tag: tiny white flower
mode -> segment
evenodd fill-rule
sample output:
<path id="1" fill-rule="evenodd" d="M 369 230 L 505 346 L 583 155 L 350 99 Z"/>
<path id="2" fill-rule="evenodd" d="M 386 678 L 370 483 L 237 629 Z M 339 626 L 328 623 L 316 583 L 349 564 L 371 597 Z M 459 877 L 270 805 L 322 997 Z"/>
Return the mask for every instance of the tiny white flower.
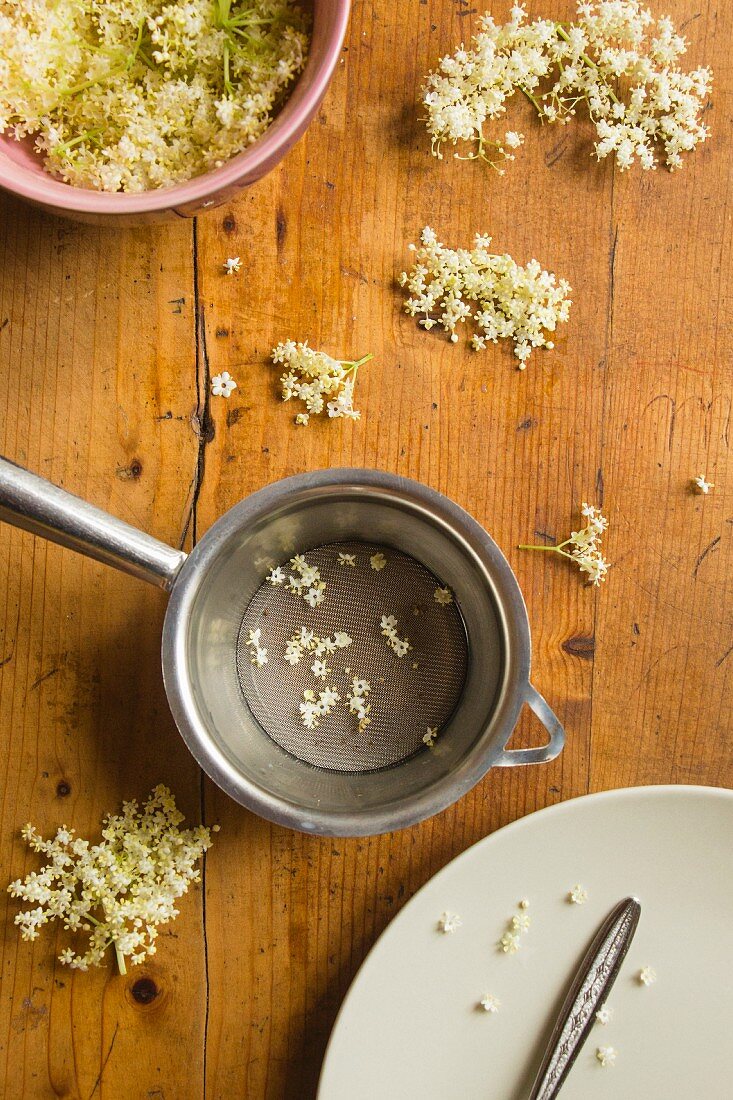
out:
<path id="1" fill-rule="evenodd" d="M 300 412 L 295 417 L 295 424 L 301 426 L 306 426 L 309 422 L 309 414 L 304 412 Z"/>
<path id="2" fill-rule="evenodd" d="M 458 914 L 451 913 L 450 911 L 445 911 L 441 916 L 438 922 L 438 929 L 445 934 L 453 934 L 457 928 L 461 927 L 463 922 Z"/>
<path id="3" fill-rule="evenodd" d="M 376 571 L 381 571 L 386 566 L 387 562 L 385 555 L 381 552 L 378 552 L 370 557 L 370 564 L 372 569 Z"/>
<path id="4" fill-rule="evenodd" d="M 492 1014 L 497 1013 L 501 1004 L 500 1000 L 493 994 L 486 993 L 481 999 L 479 1003 L 480 1007 L 486 1012 Z"/>
<path id="5" fill-rule="evenodd" d="M 498 944 L 499 950 L 507 954 L 514 954 L 519 950 L 520 942 L 519 935 L 515 932 L 511 931 L 507 931 L 502 936 Z"/>
<path id="6" fill-rule="evenodd" d="M 571 904 L 582 905 L 588 900 L 588 893 L 582 885 L 577 884 L 570 889 L 568 896 L 568 900 Z"/>
<path id="7" fill-rule="evenodd" d="M 430 748 L 432 748 L 438 735 L 438 727 L 432 727 L 428 726 L 426 734 L 423 735 L 422 741 Z"/>
<path id="8" fill-rule="evenodd" d="M 612 1067 L 615 1063 L 617 1055 L 617 1051 L 611 1046 L 597 1047 L 596 1058 L 602 1067 Z"/>
<path id="9" fill-rule="evenodd" d="M 214 396 L 221 396 L 228 398 L 237 387 L 237 383 L 226 370 L 215 376 L 211 379 L 211 391 Z"/>
<path id="10" fill-rule="evenodd" d="M 338 564 L 343 566 L 356 567 L 356 555 L 343 552 L 338 552 Z"/>
<path id="11" fill-rule="evenodd" d="M 512 926 L 515 931 L 524 933 L 529 930 L 531 923 L 531 918 L 526 912 L 522 912 L 513 916 L 512 921 Z"/>
<path id="12" fill-rule="evenodd" d="M 239 257 L 235 257 L 233 258 L 228 258 L 224 263 L 224 267 L 226 275 L 233 275 L 239 273 L 242 265 Z"/>
<path id="13" fill-rule="evenodd" d="M 708 482 L 703 474 L 701 474 L 692 479 L 692 482 L 698 491 L 702 494 L 708 494 L 713 487 L 714 489 L 714 483 Z"/>
<path id="14" fill-rule="evenodd" d="M 279 565 L 271 570 L 266 579 L 272 586 L 279 586 L 285 583 L 286 577 L 284 570 Z"/>
<path id="15" fill-rule="evenodd" d="M 441 605 L 447 605 L 453 602 L 453 595 L 451 591 L 448 587 L 440 587 L 435 589 L 434 594 L 434 600 Z"/>
<path id="16" fill-rule="evenodd" d="M 639 983 L 646 987 L 647 987 L 655 983 L 657 979 L 656 971 L 651 966 L 643 967 L 638 974 L 638 979 Z"/>
<path id="17" fill-rule="evenodd" d="M 528 899 L 524 898 L 519 903 L 519 909 L 525 910 L 530 907 L 530 903 Z"/>
<path id="18" fill-rule="evenodd" d="M 598 1023 L 602 1025 L 606 1025 L 611 1021 L 613 1014 L 613 1009 L 605 1004 L 595 1014 L 595 1018 Z"/>
<path id="19" fill-rule="evenodd" d="M 327 667 L 325 661 L 316 659 L 311 666 L 311 671 L 316 679 L 325 680 L 332 670 Z"/>

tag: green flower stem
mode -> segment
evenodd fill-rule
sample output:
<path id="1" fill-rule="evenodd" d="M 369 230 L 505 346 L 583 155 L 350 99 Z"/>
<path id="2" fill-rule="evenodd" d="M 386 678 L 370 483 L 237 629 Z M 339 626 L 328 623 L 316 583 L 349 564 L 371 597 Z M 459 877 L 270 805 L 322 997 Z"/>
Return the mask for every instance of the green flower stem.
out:
<path id="1" fill-rule="evenodd" d="M 121 976 L 126 976 L 127 971 L 124 954 L 120 951 L 116 942 L 115 941 L 114 946 L 119 972 Z"/>
<path id="2" fill-rule="evenodd" d="M 342 366 L 348 367 L 350 371 L 358 369 L 358 367 L 364 364 L 374 358 L 374 353 L 369 353 L 357 361 L 340 361 Z"/>
<path id="3" fill-rule="evenodd" d="M 570 44 L 570 38 L 563 24 L 557 22 L 556 27 L 556 31 L 563 40 Z M 599 66 L 583 52 L 580 57 L 586 64 L 594 69 L 600 74 Z M 605 79 L 602 81 L 605 84 L 612 99 L 616 103 L 621 102 Z"/>
<path id="4" fill-rule="evenodd" d="M 516 548 L 527 550 L 535 550 L 549 552 L 554 552 L 571 560 L 573 560 L 572 555 L 563 550 L 562 547 L 566 545 L 569 540 L 565 542 L 557 545 L 537 545 L 521 544 Z"/>

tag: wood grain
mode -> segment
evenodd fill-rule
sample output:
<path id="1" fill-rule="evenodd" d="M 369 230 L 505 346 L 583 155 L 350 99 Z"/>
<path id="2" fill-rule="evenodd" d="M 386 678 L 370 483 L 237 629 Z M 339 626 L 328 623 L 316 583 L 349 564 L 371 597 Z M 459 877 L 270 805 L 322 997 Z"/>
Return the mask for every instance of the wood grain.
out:
<path id="1" fill-rule="evenodd" d="M 171 784 L 190 819 L 222 824 L 200 889 L 189 895 L 154 961 L 121 978 L 109 970 L 74 976 L 55 963 L 54 934 L 22 944 L 11 922 L 18 905 L 5 902 L 0 1013 L 0 1094 L 14 1098 L 299 1098 L 312 1096 L 327 1036 L 347 985 L 379 932 L 426 879 L 471 843 L 521 814 L 588 791 L 642 783 L 733 783 L 732 637 L 733 495 L 730 470 L 731 365 L 730 46 L 733 10 L 715 2 L 667 4 L 691 39 L 690 59 L 715 69 L 713 138 L 676 174 L 619 173 L 590 159 L 588 127 L 541 128 L 517 106 L 527 144 L 501 181 L 474 165 L 431 159 L 415 99 L 426 70 L 470 32 L 475 17 L 464 2 L 356 3 L 343 62 L 317 120 L 280 168 L 234 203 L 186 225 L 121 232 L 66 225 L 3 200 L 0 234 L 0 442 L 3 453 L 173 544 L 191 545 L 221 513 L 249 492 L 290 473 L 333 465 L 375 466 L 415 477 L 450 495 L 485 525 L 508 555 L 525 593 L 533 631 L 534 679 L 569 729 L 566 751 L 549 767 L 494 771 L 457 805 L 416 828 L 373 839 L 331 841 L 294 834 L 254 818 L 204 781 L 175 732 L 162 689 L 158 653 L 164 598 L 151 588 L 15 531 L 0 527 L 0 726 L 3 738 L 0 850 L 6 878 L 21 876 L 34 864 L 17 836 L 27 818 L 47 831 L 64 822 L 92 835 L 103 813 L 161 780 Z M 477 355 L 420 330 L 402 312 L 396 276 L 409 260 L 407 245 L 427 222 L 450 244 L 467 244 L 476 230 L 492 233 L 497 247 L 566 275 L 574 289 L 571 320 L 553 352 L 537 353 L 526 373 L 518 373 L 506 348 Z M 268 351 L 285 338 L 304 339 L 344 357 L 376 353 L 358 380 L 362 422 L 293 426 L 291 410 L 278 403 Z M 611 576 L 601 590 L 586 589 L 565 563 L 514 549 L 533 532 L 565 533 L 583 498 L 601 502 L 610 517 Z M 229 401 L 209 396 L 210 377 L 228 368 L 240 385 Z M 704 471 L 716 486 L 708 498 L 689 493 L 689 478 Z M 244 259 L 240 277 L 223 276 L 222 261 L 233 254 Z M 532 744 L 540 734 L 524 717 L 514 741 Z M 530 8 L 563 17 L 573 5 L 552 1 Z"/>

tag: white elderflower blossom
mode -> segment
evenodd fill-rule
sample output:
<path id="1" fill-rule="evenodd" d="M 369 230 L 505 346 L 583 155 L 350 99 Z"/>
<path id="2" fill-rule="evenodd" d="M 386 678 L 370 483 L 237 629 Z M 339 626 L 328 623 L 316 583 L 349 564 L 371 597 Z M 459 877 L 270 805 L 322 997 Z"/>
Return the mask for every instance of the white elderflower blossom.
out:
<path id="1" fill-rule="evenodd" d="M 629 168 L 637 159 L 644 169 L 655 169 L 660 152 L 670 170 L 680 167 L 683 155 L 708 138 L 709 130 L 701 120 L 712 84 L 712 73 L 706 67 L 686 72 L 678 64 L 688 45 L 667 15 L 655 20 L 639 0 L 578 0 L 576 22 L 562 23 L 540 19 L 529 21 L 523 5 L 514 5 L 509 22 L 499 26 L 489 14 L 479 18 L 479 28 L 468 47 L 463 45 L 451 56 L 442 57 L 436 72 L 430 73 L 422 93 L 434 155 L 441 157 L 443 144 L 467 143 L 468 151 L 458 159 L 481 159 L 503 174 L 503 161 L 515 159 L 512 151 L 522 144 L 522 135 L 507 130 L 503 138 L 490 139 L 486 129 L 507 112 L 507 101 L 519 90 L 532 103 L 542 121 L 568 122 L 583 105 L 596 128 L 595 154 L 600 159 L 613 154 L 620 169 Z"/>
<path id="2" fill-rule="evenodd" d="M 438 735 L 438 727 L 427 726 L 427 731 L 422 738 L 423 743 L 429 748 L 432 748 Z"/>
<path id="3" fill-rule="evenodd" d="M 611 1020 L 613 1016 L 613 1010 L 611 1007 L 604 1005 L 595 1014 L 595 1018 L 598 1023 L 602 1025 L 607 1025 Z"/>
<path id="4" fill-rule="evenodd" d="M 16 914 L 15 921 L 24 940 L 36 939 L 42 926 L 57 918 L 68 932 L 88 936 L 87 951 L 78 953 L 68 946 L 58 957 L 63 964 L 82 971 L 101 964 L 107 948 L 114 946 L 120 974 L 126 974 L 126 959 L 137 965 L 155 952 L 159 926 L 178 916 L 176 902 L 200 876 L 195 865 L 212 844 L 209 828 L 179 829 L 184 816 L 177 810 L 174 797 L 165 785 L 156 786 L 141 808 L 136 801 L 124 802 L 121 814 L 105 817 L 101 841 L 94 846 L 63 826 L 52 840 L 45 841 L 29 823 L 21 833 L 32 849 L 49 858 L 44 868 L 8 885 L 9 894 L 30 903 L 34 908 Z"/>
<path id="5" fill-rule="evenodd" d="M 582 573 L 586 574 L 591 582 L 597 586 L 604 580 L 610 565 L 603 557 L 601 551 L 601 539 L 609 523 L 598 508 L 583 502 L 581 506 L 581 514 L 586 520 L 586 526 L 577 531 L 573 531 L 567 539 L 557 545 L 541 545 L 519 544 L 518 549 L 554 552 L 575 562 Z"/>
<path id="6" fill-rule="evenodd" d="M 657 978 L 656 970 L 649 966 L 645 966 L 638 974 L 638 980 L 641 985 L 648 987 L 656 982 Z"/>
<path id="7" fill-rule="evenodd" d="M 714 483 L 708 482 L 706 479 L 705 475 L 701 474 L 692 479 L 692 483 L 698 492 L 705 495 L 709 493 L 712 488 L 714 488 Z"/>
<path id="8" fill-rule="evenodd" d="M 299 343 L 289 340 L 276 346 L 270 354 L 274 363 L 285 367 L 285 373 L 280 377 L 281 395 L 284 402 L 294 398 L 303 401 L 308 412 L 296 414 L 296 423 L 308 424 L 310 414 L 317 415 L 326 411 L 329 418 L 360 419 L 360 412 L 353 408 L 354 389 L 358 368 L 373 358 L 371 352 L 357 361 L 337 360 L 326 354 L 310 348 L 307 343 Z"/>
<path id="9" fill-rule="evenodd" d="M 268 662 L 267 649 L 261 646 L 261 628 L 249 631 L 247 643 L 250 652 L 251 662 L 259 667 L 261 667 Z"/>
<path id="10" fill-rule="evenodd" d="M 463 923 L 461 917 L 457 914 L 445 911 L 441 916 L 438 922 L 438 930 L 445 934 L 453 934 Z"/>
<path id="11" fill-rule="evenodd" d="M 486 1013 L 493 1014 L 497 1013 L 501 1003 L 499 999 L 493 994 L 486 993 L 479 1002 L 479 1005 Z"/>
<path id="12" fill-rule="evenodd" d="M 422 230 L 420 247 L 410 246 L 415 253 L 415 262 L 409 273 L 402 272 L 398 280 L 409 294 L 404 309 L 409 315 L 420 317 L 419 324 L 428 331 L 438 325 L 457 343 L 456 327 L 471 319 L 479 329 L 470 342 L 475 350 L 483 350 L 488 342 L 497 344 L 500 339 L 511 339 L 520 369 L 524 369 L 534 348 L 555 346 L 550 338 L 559 323 L 567 321 L 571 305 L 569 284 L 547 271 L 533 258 L 526 266 L 520 266 L 507 254 L 501 255 L 490 253 L 491 236 L 479 234 L 475 236 L 473 249 L 451 249 L 442 245 L 430 226 Z"/>
<path id="13" fill-rule="evenodd" d="M 448 605 L 453 602 L 453 595 L 451 591 L 448 587 L 440 587 L 435 589 L 434 594 L 434 600 L 441 605 Z"/>
<path id="14" fill-rule="evenodd" d="M 0 84 L 0 131 L 19 139 L 32 135 L 49 171 L 72 185 L 98 190 L 139 192 L 169 186 L 219 167 L 264 134 L 287 89 L 305 66 L 309 42 L 308 21 L 293 0 L 252 0 L 244 6 L 228 0 L 189 0 L 175 5 L 162 0 L 106 0 L 105 4 L 63 0 L 34 2 L 0 6 L 0 40 L 2 44 L 2 80 Z"/>
<path id="15" fill-rule="evenodd" d="M 612 1067 L 615 1063 L 617 1055 L 617 1051 L 611 1046 L 597 1047 L 596 1058 L 602 1067 Z"/>
<path id="16" fill-rule="evenodd" d="M 381 633 L 385 636 L 388 645 L 398 657 L 403 658 L 412 647 L 407 637 L 403 638 L 399 637 L 397 631 L 397 621 L 395 617 L 391 615 L 382 615 L 380 625 Z"/>
<path id="17" fill-rule="evenodd" d="M 587 891 L 581 884 L 575 884 L 568 893 L 568 902 L 572 904 L 581 905 L 587 901 L 589 896 Z"/>
<path id="18" fill-rule="evenodd" d="M 378 552 L 370 557 L 370 566 L 375 571 L 380 571 L 385 568 L 387 561 L 385 556 L 382 552 Z"/>
<path id="19" fill-rule="evenodd" d="M 500 951 L 507 954 L 515 954 L 519 949 L 520 943 L 519 936 L 516 932 L 508 931 L 502 935 L 498 945 Z"/>
<path id="20" fill-rule="evenodd" d="M 239 273 L 242 266 L 241 259 L 237 257 L 225 259 L 224 265 L 225 274 L 229 276 Z"/>
<path id="21" fill-rule="evenodd" d="M 371 721 L 370 715 L 371 705 L 366 701 L 371 691 L 371 687 L 368 681 L 354 676 L 351 686 L 351 690 L 347 695 L 348 710 L 358 718 L 358 731 L 363 733 Z"/>
<path id="22" fill-rule="evenodd" d="M 354 568 L 356 565 L 356 555 L 343 552 L 338 552 L 338 564 L 342 566 L 348 566 Z"/>
<path id="23" fill-rule="evenodd" d="M 213 396 L 222 396 L 228 399 L 231 394 L 237 387 L 237 383 L 226 370 L 220 373 L 211 378 L 211 391 Z"/>
<path id="24" fill-rule="evenodd" d="M 288 562 L 293 572 L 287 573 L 282 565 L 272 570 L 267 578 L 270 583 L 280 585 L 284 583 L 291 592 L 301 598 L 313 608 L 318 606 L 324 602 L 326 585 L 321 579 L 319 568 L 309 565 L 303 555 L 296 555 Z"/>

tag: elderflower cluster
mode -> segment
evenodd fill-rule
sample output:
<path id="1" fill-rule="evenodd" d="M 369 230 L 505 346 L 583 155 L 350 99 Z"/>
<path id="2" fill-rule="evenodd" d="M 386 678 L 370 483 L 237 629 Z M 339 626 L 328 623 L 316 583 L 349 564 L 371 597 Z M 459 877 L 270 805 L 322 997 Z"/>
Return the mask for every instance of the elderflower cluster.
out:
<path id="1" fill-rule="evenodd" d="M 303 692 L 304 701 L 299 707 L 303 724 L 307 729 L 315 729 L 319 724 L 319 719 L 330 714 L 336 704 L 341 698 L 334 688 L 327 688 L 319 692 L 317 697 L 313 690 L 308 689 Z"/>
<path id="2" fill-rule="evenodd" d="M 369 715 L 371 710 L 371 704 L 367 703 L 367 699 L 371 691 L 371 687 L 368 681 L 354 677 L 352 681 L 351 690 L 347 696 L 349 711 L 358 718 L 358 731 L 362 733 L 371 722 Z"/>
<path id="3" fill-rule="evenodd" d="M 212 843 L 209 829 L 202 826 L 185 831 L 178 828 L 183 818 L 168 787 L 157 785 L 141 808 L 136 801 L 124 802 L 120 815 L 109 815 L 104 821 L 101 841 L 96 845 L 75 836 L 74 831 L 62 825 L 52 840 L 44 840 L 29 823 L 21 833 L 32 849 L 48 858 L 44 868 L 8 885 L 10 894 L 31 904 L 31 908 L 18 913 L 14 919 L 24 940 L 36 940 L 41 927 L 57 918 L 68 932 L 88 935 L 87 951 L 77 953 L 69 946 L 59 955 L 60 962 L 82 971 L 101 964 L 106 950 L 114 945 L 120 973 L 126 974 L 126 958 L 136 965 L 155 952 L 159 926 L 177 917 L 176 902 L 200 876 L 195 865 Z"/>
<path id="4" fill-rule="evenodd" d="M 354 389 L 358 368 L 373 357 L 371 353 L 356 361 L 337 360 L 326 354 L 310 348 L 307 343 L 299 343 L 289 340 L 277 345 L 271 352 L 273 363 L 287 367 L 280 379 L 282 400 L 288 401 L 295 397 L 304 403 L 307 411 L 296 415 L 296 423 L 307 425 L 311 415 L 317 415 L 326 410 L 329 418 L 360 419 L 360 412 L 353 407 Z"/>
<path id="5" fill-rule="evenodd" d="M 533 348 L 554 346 L 547 333 L 553 333 L 559 323 L 567 321 L 571 304 L 569 284 L 543 269 L 534 258 L 525 266 L 518 265 L 508 254 L 498 255 L 489 252 L 491 237 L 476 234 L 473 250 L 451 249 L 443 246 L 432 229 L 426 226 L 421 233 L 421 247 L 409 246 L 416 253 L 414 265 L 409 273 L 403 272 L 398 279 L 410 294 L 404 309 L 410 316 L 420 316 L 420 325 L 429 330 L 439 324 L 449 334 L 452 342 L 458 342 L 457 326 L 471 318 L 479 329 L 470 342 L 475 350 L 483 350 L 488 342 L 497 343 L 501 338 L 511 339 L 521 370 L 525 367 Z"/>
<path id="6" fill-rule="evenodd" d="M 578 0 L 576 21 L 566 24 L 540 19 L 529 22 L 523 5 L 514 4 L 509 22 L 499 26 L 488 13 L 479 20 L 480 28 L 469 45 L 440 60 L 438 71 L 429 74 L 423 95 L 434 154 L 440 157 L 442 143 L 468 142 L 471 151 L 461 159 L 482 159 L 502 172 L 502 161 L 514 158 L 510 150 L 521 144 L 522 136 L 508 131 L 503 139 L 489 140 L 485 128 L 506 113 L 507 100 L 519 90 L 531 101 L 544 121 L 566 123 L 583 104 L 596 128 L 595 154 L 599 160 L 613 154 L 620 169 L 628 169 L 637 159 L 644 169 L 655 169 L 661 151 L 670 170 L 682 166 L 682 154 L 692 150 L 710 135 L 701 119 L 712 84 L 712 72 L 704 67 L 685 73 L 678 64 L 688 45 L 667 15 L 656 20 L 638 0 Z"/>
<path id="7" fill-rule="evenodd" d="M 306 652 L 312 652 L 315 658 L 319 659 L 328 654 L 334 653 L 338 649 L 346 648 L 352 644 L 352 638 L 344 631 L 336 631 L 331 637 L 321 638 L 302 626 L 299 632 L 291 636 L 286 645 L 284 660 L 292 666 L 297 665 Z"/>
<path id="8" fill-rule="evenodd" d="M 286 586 L 289 590 L 300 597 L 313 608 L 322 604 L 325 598 L 326 583 L 320 579 L 320 572 L 317 567 L 309 565 L 303 555 L 295 555 L 289 562 L 293 572 L 288 574 L 282 566 L 274 567 L 267 576 L 267 581 L 274 587 Z"/>
<path id="9" fill-rule="evenodd" d="M 577 531 L 572 531 L 567 539 L 556 545 L 532 545 L 522 544 L 517 548 L 557 553 L 573 561 L 577 564 L 581 572 L 586 574 L 593 585 L 598 585 L 605 579 L 610 564 L 603 558 L 601 550 L 601 539 L 609 523 L 598 508 L 583 502 L 580 512 L 587 522 L 583 528 Z"/>
<path id="10" fill-rule="evenodd" d="M 309 45 L 308 20 L 293 0 L 184 0 L 179 4 L 156 0 L 53 0 L 0 4 L 0 131 L 19 139 L 31 134 L 48 170 L 72 185 L 98 190 L 139 192 L 169 186 L 219 167 L 259 138 L 269 125 L 289 85 L 305 65 Z"/>
<path id="11" fill-rule="evenodd" d="M 391 615 L 382 615 L 380 624 L 381 632 L 385 637 L 388 645 L 399 658 L 403 657 L 413 648 L 407 637 L 399 638 L 397 631 L 397 621 L 395 617 Z"/>

